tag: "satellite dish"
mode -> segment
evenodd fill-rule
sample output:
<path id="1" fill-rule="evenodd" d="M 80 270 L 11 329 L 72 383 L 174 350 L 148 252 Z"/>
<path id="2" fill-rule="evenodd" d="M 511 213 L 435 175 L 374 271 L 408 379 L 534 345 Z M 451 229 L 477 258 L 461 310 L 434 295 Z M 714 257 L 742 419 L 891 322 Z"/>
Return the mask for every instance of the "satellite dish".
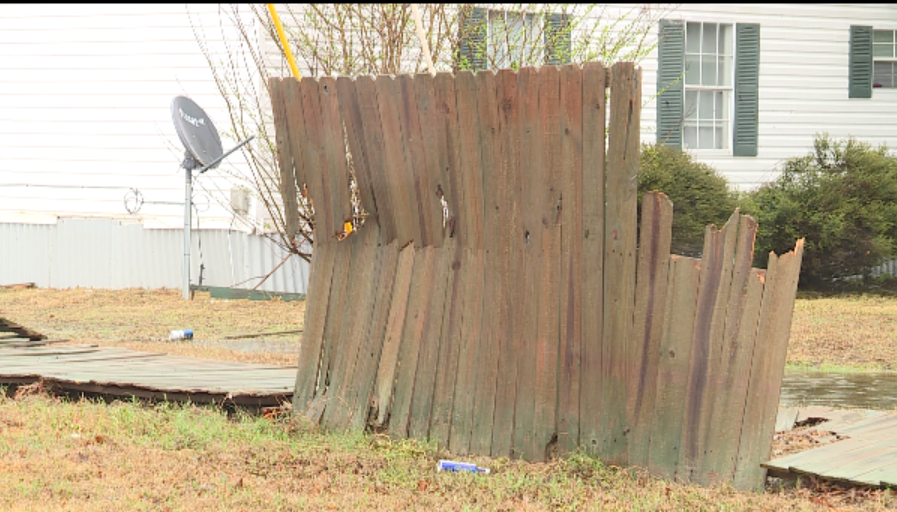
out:
<path id="1" fill-rule="evenodd" d="M 217 131 L 208 115 L 192 100 L 182 95 L 174 98 L 171 105 L 172 118 L 179 138 L 185 148 L 185 160 L 182 167 L 192 169 L 215 163 L 212 167 L 217 166 L 217 162 L 223 155 L 221 140 Z"/>
<path id="2" fill-rule="evenodd" d="M 249 137 L 227 152 L 223 152 L 220 136 L 208 115 L 192 100 L 183 96 L 176 96 L 171 103 L 171 114 L 179 138 L 185 148 L 185 158 L 181 165 L 186 172 L 184 230 L 184 265 L 183 272 L 184 282 L 183 299 L 190 299 L 190 241 L 192 192 L 192 170 L 199 169 L 198 175 L 216 166 L 225 158 L 252 140 L 254 136 Z"/>

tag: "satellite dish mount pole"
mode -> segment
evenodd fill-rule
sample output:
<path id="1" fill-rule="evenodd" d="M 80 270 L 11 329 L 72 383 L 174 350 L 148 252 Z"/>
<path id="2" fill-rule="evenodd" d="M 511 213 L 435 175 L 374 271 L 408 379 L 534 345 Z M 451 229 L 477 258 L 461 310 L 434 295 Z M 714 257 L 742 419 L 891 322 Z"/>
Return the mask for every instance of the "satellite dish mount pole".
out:
<path id="1" fill-rule="evenodd" d="M 191 298 L 190 291 L 190 274 L 191 252 L 192 203 L 192 171 L 198 165 L 189 153 L 186 153 L 184 161 L 182 165 L 185 170 L 185 199 L 184 222 L 184 253 L 183 276 L 183 298 L 188 301 Z"/>

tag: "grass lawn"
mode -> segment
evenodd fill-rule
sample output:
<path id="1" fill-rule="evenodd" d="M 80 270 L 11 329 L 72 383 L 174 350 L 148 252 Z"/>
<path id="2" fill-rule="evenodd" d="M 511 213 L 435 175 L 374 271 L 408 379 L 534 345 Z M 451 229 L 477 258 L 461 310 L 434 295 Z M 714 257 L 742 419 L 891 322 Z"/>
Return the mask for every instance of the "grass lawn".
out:
<path id="1" fill-rule="evenodd" d="M 771 489 L 765 494 L 739 493 L 725 487 L 706 489 L 663 481 L 637 471 L 609 468 L 584 455 L 542 464 L 503 460 L 472 459 L 493 469 L 491 476 L 435 473 L 436 460 L 450 455 L 413 441 L 399 442 L 371 434 L 325 434 L 295 423 L 239 414 L 231 418 L 213 408 L 163 404 L 105 403 L 59 399 L 39 393 L 15 398 L 0 395 L 0 510 L 110 510 L 310 510 L 881 510 L 897 508 L 897 496 L 888 491 L 839 490 L 805 482 L 799 488 Z M 279 364 L 295 364 L 296 352 L 245 352 L 226 345 L 223 337 L 234 334 L 302 328 L 304 302 L 213 300 L 201 293 L 191 302 L 182 301 L 178 290 L 25 290 L 0 290 L 0 315 L 56 338 L 207 358 Z M 791 366 L 837 367 L 860 371 L 897 368 L 897 336 L 892 332 L 897 320 L 897 299 L 854 297 L 797 300 L 788 361 Z M 167 342 L 169 329 L 194 328 L 196 342 Z M 270 338 L 295 349 L 297 335 Z"/>

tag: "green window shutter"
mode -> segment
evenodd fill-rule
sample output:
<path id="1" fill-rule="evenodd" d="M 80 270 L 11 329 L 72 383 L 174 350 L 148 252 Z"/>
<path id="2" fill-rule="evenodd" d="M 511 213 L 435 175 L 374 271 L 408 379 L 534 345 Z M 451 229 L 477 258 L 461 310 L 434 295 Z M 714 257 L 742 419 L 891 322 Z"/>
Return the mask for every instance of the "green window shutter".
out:
<path id="1" fill-rule="evenodd" d="M 571 39 L 570 28 L 568 24 L 569 16 L 565 14 L 558 14 L 555 13 L 546 15 L 546 25 L 544 31 L 544 40 L 546 52 L 546 63 L 549 65 L 560 65 L 570 63 L 571 59 Z"/>
<path id="2" fill-rule="evenodd" d="M 657 128 L 656 132 L 657 142 L 670 146 L 682 148 L 683 97 L 684 73 L 684 49 L 685 45 L 684 22 L 672 20 L 661 20 L 659 28 L 657 94 Z"/>
<path id="3" fill-rule="evenodd" d="M 873 27 L 851 25 L 850 30 L 849 67 L 849 98 L 872 98 L 872 72 L 873 64 L 872 51 Z"/>
<path id="4" fill-rule="evenodd" d="M 460 42 L 460 57 L 462 62 L 466 61 L 470 65 L 469 69 L 475 72 L 480 70 L 487 69 L 486 48 L 486 28 L 487 10 L 483 8 L 474 7 L 468 9 L 462 14 Z"/>
<path id="5" fill-rule="evenodd" d="M 736 24 L 736 33 L 735 78 L 734 85 L 735 99 L 734 103 L 733 156 L 757 156 L 758 138 L 759 63 L 760 55 L 760 24 Z"/>

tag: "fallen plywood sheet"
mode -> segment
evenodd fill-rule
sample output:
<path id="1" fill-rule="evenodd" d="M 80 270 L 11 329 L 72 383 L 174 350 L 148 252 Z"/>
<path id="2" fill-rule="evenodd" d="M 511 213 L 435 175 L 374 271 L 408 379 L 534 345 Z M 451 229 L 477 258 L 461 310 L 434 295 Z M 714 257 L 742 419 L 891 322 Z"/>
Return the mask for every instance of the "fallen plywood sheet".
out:
<path id="1" fill-rule="evenodd" d="M 761 465 L 778 475 L 810 475 L 834 481 L 871 486 L 893 486 L 897 479 L 897 413 L 868 410 L 839 410 L 818 408 L 813 410 L 799 411 L 796 416 L 798 422 L 813 419 L 823 419 L 827 421 L 817 427 L 847 439 L 809 450 L 774 459 Z M 788 417 L 794 412 L 789 409 L 782 409 L 779 418 Z"/>
<path id="2" fill-rule="evenodd" d="M 135 351 L 115 347 L 73 346 L 20 348 L 0 349 L 0 384 L 13 385 L 29 384 L 41 380 L 64 391 L 85 392 L 111 396 L 136 396 L 142 398 L 203 403 L 230 401 L 238 405 L 257 406 L 276 405 L 292 397 L 297 368 L 208 360 Z"/>
<path id="3" fill-rule="evenodd" d="M 34 341 L 46 339 L 46 337 L 42 334 L 19 325 L 5 318 L 0 317 L 0 338 L 7 340 L 29 340 Z"/>

